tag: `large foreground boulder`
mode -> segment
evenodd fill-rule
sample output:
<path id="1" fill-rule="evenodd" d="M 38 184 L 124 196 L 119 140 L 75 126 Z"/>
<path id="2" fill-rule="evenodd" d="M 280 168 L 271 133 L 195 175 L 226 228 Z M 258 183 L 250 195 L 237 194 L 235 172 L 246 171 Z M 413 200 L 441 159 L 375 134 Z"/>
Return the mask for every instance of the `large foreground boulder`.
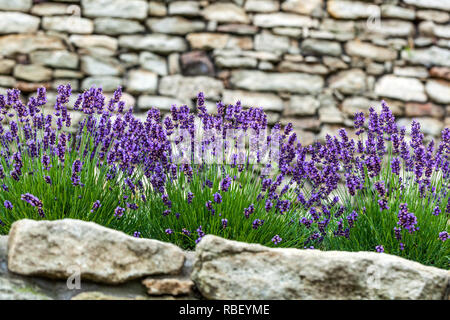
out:
<path id="1" fill-rule="evenodd" d="M 129 280 L 155 274 L 178 274 L 182 269 L 185 258 L 183 251 L 174 245 L 154 240 L 131 237 L 121 232 L 103 227 L 92 222 L 68 219 L 53 221 L 37 221 L 25 219 L 14 223 L 10 231 L 8 245 L 8 267 L 10 271 L 23 275 L 33 275 L 67 279 L 79 272 L 82 279 L 113 284 L 122 283 Z"/>
<path id="2" fill-rule="evenodd" d="M 449 284 L 449 271 L 427 266 L 392 255 L 373 252 L 349 252 L 289 249 L 274 249 L 255 244 L 249 244 L 227 240 L 207 234 L 196 247 L 197 259 L 195 263 L 192 278 L 202 295 L 209 299 L 446 299 L 446 291 Z"/>

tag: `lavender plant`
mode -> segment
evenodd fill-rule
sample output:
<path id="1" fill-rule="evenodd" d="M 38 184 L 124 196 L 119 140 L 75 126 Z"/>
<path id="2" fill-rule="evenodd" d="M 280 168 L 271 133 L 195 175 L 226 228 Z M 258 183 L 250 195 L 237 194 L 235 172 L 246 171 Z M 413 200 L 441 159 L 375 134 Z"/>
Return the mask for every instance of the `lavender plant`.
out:
<path id="1" fill-rule="evenodd" d="M 0 156 L 0 207 L 1 233 L 7 233 L 11 224 L 18 219 L 59 219 L 67 217 L 91 221 L 126 232 L 131 235 L 170 241 L 188 249 L 193 248 L 205 234 L 214 234 L 231 239 L 273 246 L 328 250 L 373 251 L 395 254 L 430 265 L 448 268 L 450 249 L 448 240 L 450 128 L 444 129 L 438 146 L 433 141 L 426 145 L 418 123 L 412 125 L 411 142 L 407 141 L 405 128 L 398 128 L 388 107 L 383 103 L 380 115 L 371 108 L 367 127 L 363 113 L 355 114 L 355 124 L 358 140 L 350 139 L 343 128 L 337 137 L 327 136 L 324 145 L 318 142 L 304 147 L 290 124 L 282 129 L 278 123 L 262 143 L 266 148 L 275 141 L 279 146 L 277 163 L 265 163 L 259 150 L 254 161 L 249 161 L 249 154 L 234 153 L 233 145 L 238 143 L 238 137 L 230 132 L 264 132 L 268 129 L 266 116 L 261 108 L 243 109 L 239 103 L 227 106 L 218 102 L 216 115 L 206 112 L 203 94 L 198 94 L 196 114 L 186 106 L 173 107 L 164 120 L 158 109 L 150 109 L 144 121 L 135 117 L 130 110 L 125 111 L 120 87 L 107 103 L 101 89 L 92 88 L 79 95 L 72 108 L 84 114 L 76 133 L 67 132 L 71 122 L 68 103 L 72 88 L 68 85 L 59 87 L 53 114 L 44 114 L 46 102 L 45 89 L 39 89 L 35 97 L 31 97 L 25 106 L 20 99 L 18 90 L 9 90 L 6 96 L 0 96 L 0 115 L 10 128 L 0 126 L 1 151 Z M 197 129 L 214 130 L 220 134 L 200 139 Z M 225 152 L 229 161 L 205 161 L 206 152 L 211 159 L 222 159 Z M 228 139 L 223 148 L 216 148 Z"/>

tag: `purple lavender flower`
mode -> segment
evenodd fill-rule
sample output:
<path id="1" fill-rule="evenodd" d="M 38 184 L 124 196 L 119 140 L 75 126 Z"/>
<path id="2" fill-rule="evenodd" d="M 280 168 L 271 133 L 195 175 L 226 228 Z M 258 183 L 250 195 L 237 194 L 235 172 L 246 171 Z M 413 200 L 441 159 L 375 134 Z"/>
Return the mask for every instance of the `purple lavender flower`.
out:
<path id="1" fill-rule="evenodd" d="M 436 206 L 433 210 L 432 214 L 435 216 L 439 216 L 439 215 L 441 212 L 441 210 L 439 206 Z"/>
<path id="2" fill-rule="evenodd" d="M 255 209 L 253 204 L 252 203 L 249 207 L 244 209 L 244 214 L 247 219 L 249 218 L 250 214 L 254 213 Z"/>
<path id="3" fill-rule="evenodd" d="M 215 193 L 214 196 L 214 202 L 217 203 L 221 203 L 222 201 L 222 195 L 221 197 L 220 193 Z"/>
<path id="4" fill-rule="evenodd" d="M 194 199 L 194 194 L 192 192 L 188 192 L 187 197 L 187 201 L 189 204 L 192 203 L 193 197 Z"/>
<path id="5" fill-rule="evenodd" d="M 135 231 L 133 235 L 134 237 L 139 238 L 141 237 L 141 232 L 137 231 Z"/>
<path id="6" fill-rule="evenodd" d="M 117 207 L 116 207 L 115 211 L 114 216 L 118 218 L 118 219 L 122 217 L 125 212 L 125 209 L 119 206 Z"/>
<path id="7" fill-rule="evenodd" d="M 13 206 L 11 202 L 7 200 L 5 200 L 4 203 L 4 207 L 9 210 L 12 210 L 13 208 Z"/>
<path id="8" fill-rule="evenodd" d="M 51 185 L 52 184 L 52 180 L 50 176 L 44 176 L 44 179 L 47 184 Z"/>
<path id="9" fill-rule="evenodd" d="M 447 231 L 443 231 L 439 233 L 439 239 L 444 242 L 449 239 L 449 235 Z"/>
<path id="10" fill-rule="evenodd" d="M 269 212 L 273 206 L 273 203 L 269 200 L 267 199 L 265 203 L 265 208 L 266 212 Z"/>
<path id="11" fill-rule="evenodd" d="M 400 173 L 400 161 L 398 157 L 396 157 L 392 159 L 391 164 L 391 169 L 394 174 L 399 175 Z"/>
<path id="12" fill-rule="evenodd" d="M 222 227 L 223 229 L 227 229 L 226 228 L 228 224 L 228 220 L 224 218 L 225 219 L 221 219 Z"/>
<path id="13" fill-rule="evenodd" d="M 42 208 L 43 204 L 41 200 L 35 196 L 29 193 L 27 193 L 21 195 L 21 200 L 25 201 L 34 207 L 41 208 Z"/>
<path id="14" fill-rule="evenodd" d="M 191 232 L 185 228 L 183 228 L 182 231 L 183 234 L 189 236 L 191 235 Z"/>
<path id="15" fill-rule="evenodd" d="M 264 224 L 264 220 L 259 219 L 255 219 L 252 223 L 252 228 L 256 230 L 257 229 Z"/>
<path id="16" fill-rule="evenodd" d="M 165 230 L 165 233 L 168 234 L 172 234 L 175 232 L 171 229 L 169 228 Z"/>
<path id="17" fill-rule="evenodd" d="M 379 201 L 378 199 L 379 208 L 380 206 L 380 211 L 386 210 L 390 210 L 389 209 L 388 203 L 386 199 L 380 199 Z"/>
<path id="18" fill-rule="evenodd" d="M 201 240 L 205 235 L 205 234 L 202 229 L 202 228 L 201 224 L 197 230 L 196 229 L 198 236 L 198 237 L 195 242 L 196 244 L 200 242 Z"/>
<path id="19" fill-rule="evenodd" d="M 276 245 L 278 245 L 282 240 L 279 235 L 275 235 L 272 239 L 271 241 Z"/>
<path id="20" fill-rule="evenodd" d="M 232 179 L 227 175 L 221 182 L 221 189 L 223 192 L 227 192 L 229 189 L 231 185 Z"/>
<path id="21" fill-rule="evenodd" d="M 382 245 L 378 245 L 375 247 L 376 251 L 376 252 L 381 253 L 385 252 L 384 251 L 384 247 Z"/>
<path id="22" fill-rule="evenodd" d="M 97 209 L 101 207 L 101 204 L 99 200 L 96 200 L 93 204 L 92 209 L 89 211 L 92 213 L 97 210 Z"/>
<path id="23" fill-rule="evenodd" d="M 400 205 L 400 209 L 398 215 L 398 220 L 397 224 L 404 228 L 408 230 L 409 233 L 412 233 L 419 229 L 416 227 L 417 223 L 417 219 L 413 213 L 408 212 L 408 207 L 406 203 L 401 203 Z"/>

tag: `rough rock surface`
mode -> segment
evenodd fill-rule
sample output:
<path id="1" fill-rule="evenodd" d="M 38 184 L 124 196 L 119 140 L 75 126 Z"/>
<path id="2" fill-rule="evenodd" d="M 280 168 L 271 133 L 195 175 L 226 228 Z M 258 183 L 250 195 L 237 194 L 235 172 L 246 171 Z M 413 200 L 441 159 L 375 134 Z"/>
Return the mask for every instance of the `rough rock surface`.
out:
<path id="1" fill-rule="evenodd" d="M 171 244 L 158 241 L 131 237 L 121 232 L 106 228 L 90 222 L 68 219 L 53 221 L 37 221 L 25 219 L 15 222 L 12 226 L 9 237 L 8 248 L 8 267 L 10 271 L 24 275 L 38 275 L 53 278 L 67 278 L 73 274 L 73 269 L 78 268 L 82 278 L 95 281 L 114 284 L 153 274 L 176 274 L 180 272 L 185 259 L 183 252 L 177 247 Z"/>
<path id="2" fill-rule="evenodd" d="M 196 247 L 197 260 L 194 266 L 192 277 L 199 291 L 208 299 L 354 299 L 445 299 L 450 274 L 448 271 L 427 266 L 388 254 L 371 252 L 326 252 L 315 250 L 275 249 L 253 244 L 249 244 L 228 240 L 207 234 Z"/>

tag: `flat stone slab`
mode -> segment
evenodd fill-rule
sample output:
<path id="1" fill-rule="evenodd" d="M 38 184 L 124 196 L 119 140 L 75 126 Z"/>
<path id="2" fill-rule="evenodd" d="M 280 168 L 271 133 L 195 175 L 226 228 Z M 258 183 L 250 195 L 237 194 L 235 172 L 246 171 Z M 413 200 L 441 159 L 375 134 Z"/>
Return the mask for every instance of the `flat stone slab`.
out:
<path id="1" fill-rule="evenodd" d="M 82 279 L 111 284 L 116 284 L 150 275 L 177 274 L 181 272 L 185 259 L 183 251 L 175 245 L 154 240 L 138 238 L 129 236 L 122 232 L 110 229 L 91 222 L 69 219 L 53 221 L 37 221 L 27 219 L 18 221 L 13 224 L 9 235 L 8 246 L 8 269 L 17 274 L 49 277 L 66 279 L 78 271 Z"/>
<path id="2" fill-rule="evenodd" d="M 196 247 L 197 258 L 192 275 L 192 279 L 203 296 L 208 299 L 328 299 L 446 299 L 450 275 L 449 271 L 427 266 L 392 255 L 373 252 L 350 252 L 270 248 L 259 245 L 227 240 L 216 236 L 206 235 Z"/>

